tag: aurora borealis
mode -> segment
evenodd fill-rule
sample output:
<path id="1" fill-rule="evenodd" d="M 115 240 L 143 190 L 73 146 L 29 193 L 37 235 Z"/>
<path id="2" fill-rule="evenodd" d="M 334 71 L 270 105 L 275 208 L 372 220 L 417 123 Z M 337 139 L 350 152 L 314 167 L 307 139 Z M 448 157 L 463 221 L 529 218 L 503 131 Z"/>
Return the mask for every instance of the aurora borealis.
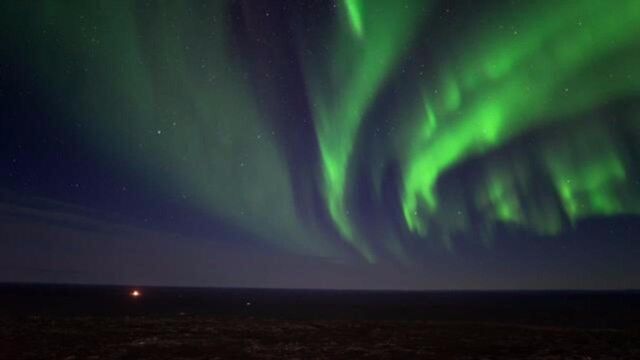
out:
<path id="1" fill-rule="evenodd" d="M 496 266 L 504 259 L 555 272 L 572 263 L 566 247 L 582 251 L 575 274 L 583 273 L 592 254 L 606 253 L 609 259 L 592 268 L 603 287 L 606 271 L 640 274 L 640 267 L 616 258 L 633 259 L 640 245 L 624 251 L 640 218 L 640 2 L 636 0 L 497 1 L 377 0 L 293 1 L 45 1 L 35 2 L 12 1 L 2 14 L 2 99 L 3 109 L 2 160 L 5 227 L 20 219 L 55 215 L 57 228 L 76 222 L 93 226 L 126 228 L 126 234 L 145 232 L 145 240 L 153 249 L 155 237 L 177 237 L 194 249 L 200 248 L 199 261 L 223 248 L 233 247 L 236 254 L 266 253 L 275 258 L 317 259 L 337 274 L 393 273 L 393 285 L 404 275 L 413 279 L 400 287 L 442 286 L 451 278 L 452 286 L 469 287 L 456 272 L 478 272 L 472 283 L 478 286 L 543 286 L 549 282 L 518 273 L 505 281 Z M 602 228 L 622 229 L 625 241 L 603 235 Z M 158 244 L 157 255 L 170 263 L 170 251 Z M 316 280 L 315 286 L 330 286 L 336 282 Z M 613 264 L 623 264 L 618 272 L 610 269 Z"/>

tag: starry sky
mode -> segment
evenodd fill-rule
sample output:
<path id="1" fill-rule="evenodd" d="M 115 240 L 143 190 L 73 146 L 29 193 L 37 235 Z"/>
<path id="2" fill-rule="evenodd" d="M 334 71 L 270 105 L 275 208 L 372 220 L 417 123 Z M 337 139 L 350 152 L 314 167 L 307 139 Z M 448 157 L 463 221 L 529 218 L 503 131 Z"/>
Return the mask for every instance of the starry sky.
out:
<path id="1" fill-rule="evenodd" d="M 0 13 L 0 174 L 0 281 L 252 287 L 411 289 L 640 288 L 640 20 L 639 0 L 485 1 L 457 0 L 270 0 L 10 1 Z"/>

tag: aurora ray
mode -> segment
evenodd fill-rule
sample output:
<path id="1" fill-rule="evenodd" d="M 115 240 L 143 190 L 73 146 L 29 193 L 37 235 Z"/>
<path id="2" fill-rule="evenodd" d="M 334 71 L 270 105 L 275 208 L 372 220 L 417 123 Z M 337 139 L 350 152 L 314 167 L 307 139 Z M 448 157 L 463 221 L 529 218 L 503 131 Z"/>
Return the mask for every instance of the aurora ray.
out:
<path id="1" fill-rule="evenodd" d="M 345 0 L 343 4 L 344 13 L 338 24 L 333 36 L 331 45 L 327 50 L 326 58 L 331 59 L 328 64 L 319 64 L 313 59 L 306 59 L 305 70 L 322 162 L 324 189 L 328 209 L 342 236 L 354 246 L 366 259 L 373 260 L 374 256 L 368 244 L 356 234 L 350 220 L 345 198 L 349 173 L 349 164 L 358 132 L 367 110 L 387 77 L 408 46 L 415 35 L 424 12 L 425 2 L 412 0 L 394 1 L 377 0 L 371 1 Z"/>

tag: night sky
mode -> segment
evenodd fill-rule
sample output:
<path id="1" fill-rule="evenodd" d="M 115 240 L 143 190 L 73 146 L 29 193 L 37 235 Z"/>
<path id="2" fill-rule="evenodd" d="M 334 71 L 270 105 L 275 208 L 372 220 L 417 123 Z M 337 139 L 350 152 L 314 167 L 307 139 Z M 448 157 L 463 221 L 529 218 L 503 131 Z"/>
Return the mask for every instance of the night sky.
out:
<path id="1" fill-rule="evenodd" d="M 251 287 L 418 289 L 639 288 L 640 280 L 640 0 L 493 1 L 462 0 L 164 1 L 11 0 L 3 3 L 0 20 L 0 281 Z"/>

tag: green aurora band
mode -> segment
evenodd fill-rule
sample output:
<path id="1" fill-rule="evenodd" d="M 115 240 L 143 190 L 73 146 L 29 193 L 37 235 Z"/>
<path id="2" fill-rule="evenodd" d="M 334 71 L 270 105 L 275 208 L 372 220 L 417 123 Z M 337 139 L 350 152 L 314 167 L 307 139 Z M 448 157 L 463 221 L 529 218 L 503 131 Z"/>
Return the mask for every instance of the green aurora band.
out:
<path id="1" fill-rule="evenodd" d="M 639 159 L 640 109 L 632 103 L 640 97 L 640 1 L 571 0 L 555 2 L 537 1 L 480 15 L 469 27 L 452 32 L 444 49 L 419 52 L 429 37 L 439 2 L 419 0 L 345 0 L 336 3 L 332 18 L 320 32 L 322 40 L 302 32 L 295 38 L 317 144 L 316 171 L 303 175 L 320 197 L 332 230 L 316 219 L 301 216 L 301 203 L 294 189 L 296 166 L 286 158 L 286 135 L 279 132 L 253 85 L 271 86 L 270 82 L 249 77 L 248 61 L 233 51 L 231 1 L 157 1 L 148 8 L 138 2 L 45 0 L 35 4 L 16 1 L 0 17 L 5 25 L 25 38 L 4 35 L 2 40 L 28 55 L 33 72 L 51 94 L 66 94 L 68 126 L 86 135 L 87 145 L 100 151 L 106 163 L 125 163 L 132 174 L 169 199 L 186 203 L 267 243 L 296 253 L 344 259 L 354 252 L 369 262 L 376 262 L 388 251 L 400 262 L 409 262 L 406 245 L 416 239 L 444 252 L 454 252 L 456 234 L 472 234 L 490 248 L 497 224 L 545 235 L 556 235 L 585 218 L 640 214 Z M 385 229 L 377 239 L 352 215 L 360 209 L 348 197 L 359 185 L 359 160 L 367 159 L 372 181 L 381 189 L 382 168 L 398 166 L 395 199 L 397 215 L 380 203 Z M 397 130 L 375 144 L 375 148 L 359 147 L 361 138 L 378 119 L 370 112 L 392 80 L 402 79 L 407 85 L 398 87 L 404 106 L 389 105 Z M 416 62 L 434 63 L 427 77 L 399 71 L 403 61 Z M 473 179 L 455 176 L 472 167 Z M 614 117 L 606 107 L 621 104 Z"/>
<path id="2" fill-rule="evenodd" d="M 342 236 L 371 262 L 375 258 L 367 242 L 359 238 L 352 226 L 349 216 L 349 211 L 345 206 L 345 194 L 348 184 L 350 160 L 355 142 L 365 114 L 384 82 L 418 30 L 426 1 L 419 0 L 389 1 L 385 0 L 345 0 L 341 9 L 345 10 L 338 22 L 337 30 L 333 35 L 332 45 L 327 50 L 326 58 L 330 59 L 327 63 L 319 64 L 307 59 L 305 73 L 307 78 L 322 162 L 323 177 L 328 209 Z"/>
<path id="3" fill-rule="evenodd" d="M 427 100 L 422 128 L 408 141 L 412 144 L 406 151 L 403 205 L 404 217 L 409 228 L 424 236 L 427 232 L 426 224 L 431 216 L 438 222 L 436 184 L 443 173 L 470 158 L 484 154 L 503 146 L 512 139 L 556 121 L 574 121 L 575 136 L 554 147 L 542 142 L 538 155 L 549 173 L 567 215 L 573 220 L 589 215 L 604 215 L 636 213 L 640 210 L 637 193 L 625 178 L 625 163 L 613 140 L 607 134 L 581 125 L 587 120 L 578 115 L 618 98 L 637 94 L 640 89 L 638 61 L 638 38 L 640 34 L 640 3 L 636 1 L 621 1 L 613 8 L 605 1 L 589 1 L 572 1 L 556 4 L 534 3 L 523 17 L 514 16 L 494 22 L 509 25 L 480 35 L 475 43 L 483 46 L 462 51 L 460 57 L 448 63 L 452 73 L 443 74 L 441 95 Z M 487 174 L 486 195 L 478 194 L 479 201 L 490 208 L 496 220 L 521 223 L 543 233 L 559 232 L 560 213 L 548 204 L 523 215 L 516 191 L 520 180 L 520 192 L 533 184 L 523 184 L 516 170 L 503 168 Z M 524 157 L 514 162 L 525 162 Z"/>
<path id="4" fill-rule="evenodd" d="M 68 117 L 73 128 L 78 119 L 93 146 L 99 148 L 107 162 L 124 160 L 131 172 L 155 189 L 163 189 L 163 196 L 183 201 L 275 245 L 293 252 L 326 256 L 337 256 L 334 248 L 311 224 L 298 221 L 286 162 L 277 145 L 278 134 L 261 115 L 256 100 L 250 90 L 251 83 L 228 50 L 229 32 L 228 1 L 199 2 L 196 10 L 212 16 L 196 22 L 192 21 L 193 8 L 186 2 L 159 1 L 142 15 L 135 2 L 116 2 L 108 0 L 93 2 L 48 0 L 36 7 L 26 3 L 15 6 L 6 23 L 25 18 L 31 26 L 32 36 L 41 42 L 33 59 L 56 93 L 65 93 L 74 106 Z M 71 57 L 80 69 L 68 69 L 63 64 Z"/>

